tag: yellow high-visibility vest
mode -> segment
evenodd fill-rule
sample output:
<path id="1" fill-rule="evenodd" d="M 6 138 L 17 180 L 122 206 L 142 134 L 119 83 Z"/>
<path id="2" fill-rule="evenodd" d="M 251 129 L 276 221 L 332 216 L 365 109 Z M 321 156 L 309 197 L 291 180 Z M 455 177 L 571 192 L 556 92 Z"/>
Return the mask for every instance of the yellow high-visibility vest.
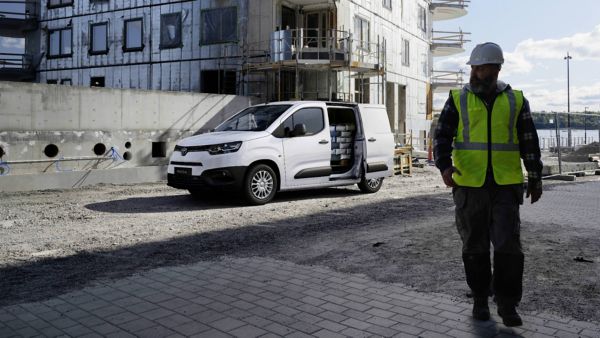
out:
<path id="1" fill-rule="evenodd" d="M 467 89 L 463 88 L 459 90 L 452 90 L 451 93 L 459 114 L 459 122 L 452 155 L 454 166 L 460 171 L 461 175 L 454 173 L 453 178 L 457 185 L 469 187 L 481 187 L 485 182 L 488 157 L 488 143 L 491 143 L 491 165 L 495 182 L 500 185 L 516 184 L 524 182 L 521 164 L 518 137 L 516 127 L 517 122 L 523 103 L 523 95 L 521 91 L 508 88 L 498 95 L 492 108 L 491 121 L 488 122 L 488 114 L 484 101 Z M 488 140 L 488 123 L 491 123 L 491 140 Z"/>

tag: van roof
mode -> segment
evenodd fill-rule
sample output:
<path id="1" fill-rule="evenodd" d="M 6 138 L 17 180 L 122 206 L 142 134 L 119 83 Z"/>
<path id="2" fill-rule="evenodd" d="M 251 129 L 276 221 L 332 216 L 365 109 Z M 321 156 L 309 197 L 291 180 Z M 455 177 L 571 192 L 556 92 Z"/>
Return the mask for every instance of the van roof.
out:
<path id="1" fill-rule="evenodd" d="M 309 103 L 307 104 L 315 103 L 324 104 L 328 106 L 340 106 L 353 107 L 357 105 L 358 104 L 353 102 L 331 101 L 309 100 L 295 100 L 291 101 L 275 101 L 263 104 L 266 105 L 293 105 L 304 104 Z"/>

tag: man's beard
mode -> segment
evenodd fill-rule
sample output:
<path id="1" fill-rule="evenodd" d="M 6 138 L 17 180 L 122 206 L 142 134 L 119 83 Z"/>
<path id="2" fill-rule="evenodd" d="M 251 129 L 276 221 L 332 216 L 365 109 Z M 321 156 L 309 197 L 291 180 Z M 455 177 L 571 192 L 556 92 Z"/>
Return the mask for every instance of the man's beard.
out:
<path id="1" fill-rule="evenodd" d="M 470 79 L 470 84 L 472 92 L 476 94 L 487 94 L 493 92 L 496 88 L 496 80 L 491 76 L 481 79 L 472 76 Z"/>

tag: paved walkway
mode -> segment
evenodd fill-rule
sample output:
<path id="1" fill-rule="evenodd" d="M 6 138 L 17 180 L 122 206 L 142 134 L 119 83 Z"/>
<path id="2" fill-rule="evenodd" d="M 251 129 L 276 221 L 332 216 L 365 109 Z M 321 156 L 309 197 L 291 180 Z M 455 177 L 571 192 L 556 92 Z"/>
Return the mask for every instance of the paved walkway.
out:
<path id="1" fill-rule="evenodd" d="M 417 293 L 398 284 L 380 283 L 359 275 L 344 274 L 320 267 L 303 266 L 270 258 L 227 258 L 214 262 L 202 262 L 191 265 L 161 268 L 112 282 L 104 282 L 41 302 L 22 304 L 0 308 L 0 337 L 68 336 L 77 337 L 231 337 L 378 337 L 383 336 L 406 337 L 507 337 L 515 336 L 534 337 L 600 337 L 600 325 L 543 314 L 523 314 L 524 326 L 514 329 L 505 328 L 495 313 L 492 320 L 485 322 L 473 321 L 470 317 L 471 304 L 454 301 L 443 295 Z"/>

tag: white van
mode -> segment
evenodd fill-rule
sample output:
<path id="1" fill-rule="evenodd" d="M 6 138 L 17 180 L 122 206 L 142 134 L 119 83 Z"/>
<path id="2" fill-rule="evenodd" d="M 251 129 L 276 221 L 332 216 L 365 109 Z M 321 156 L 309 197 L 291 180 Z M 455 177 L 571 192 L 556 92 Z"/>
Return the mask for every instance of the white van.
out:
<path id="1" fill-rule="evenodd" d="M 186 189 L 194 196 L 203 197 L 208 189 L 228 189 L 240 192 L 250 204 L 263 204 L 272 200 L 277 191 L 282 191 L 358 184 L 361 191 L 371 193 L 379 191 L 384 177 L 393 176 L 393 163 L 394 141 L 385 107 L 380 105 L 314 101 L 296 101 L 292 102 L 277 102 L 252 106 L 245 109 L 228 119 L 211 132 L 182 139 L 177 144 L 171 156 L 168 168 L 168 185 L 175 188 Z"/>

